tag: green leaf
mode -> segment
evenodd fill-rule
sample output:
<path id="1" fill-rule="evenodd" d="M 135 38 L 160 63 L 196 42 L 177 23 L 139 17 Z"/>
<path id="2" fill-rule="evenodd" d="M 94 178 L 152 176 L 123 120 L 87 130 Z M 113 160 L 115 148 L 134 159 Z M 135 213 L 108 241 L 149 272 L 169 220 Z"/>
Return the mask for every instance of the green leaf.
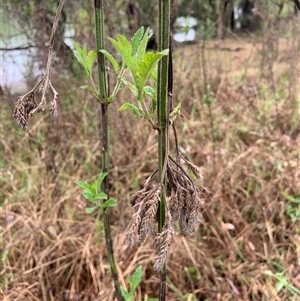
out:
<path id="1" fill-rule="evenodd" d="M 97 179 L 94 181 L 93 186 L 96 190 L 98 193 L 98 190 L 100 187 L 103 181 L 107 175 L 109 173 L 105 172 L 103 172 L 99 174 Z"/>
<path id="2" fill-rule="evenodd" d="M 86 45 L 85 43 L 83 48 L 81 48 L 79 44 L 74 41 L 73 42 L 73 46 L 75 47 L 75 51 L 74 49 L 73 52 L 79 63 L 83 65 L 84 67 L 85 65 L 85 59 L 84 59 L 86 56 Z"/>
<path id="3" fill-rule="evenodd" d="M 151 98 L 151 99 L 156 98 L 156 94 L 154 89 L 153 88 L 149 86 L 145 86 L 143 89 L 145 94 Z"/>
<path id="4" fill-rule="evenodd" d="M 132 76 L 134 79 L 135 80 L 136 67 L 137 65 L 136 59 L 131 56 L 132 51 L 132 47 L 130 42 L 123 36 L 122 35 L 118 35 L 116 40 L 109 38 L 109 39 L 113 45 L 120 54 L 122 58 L 122 63 L 128 66 L 128 67 L 131 72 Z"/>
<path id="5" fill-rule="evenodd" d="M 135 271 L 133 276 L 128 278 L 128 279 L 130 286 L 130 291 L 134 293 L 137 287 L 140 283 L 142 280 L 142 266 L 138 266 Z"/>
<path id="6" fill-rule="evenodd" d="M 84 190 L 82 194 L 84 197 L 85 198 L 90 201 L 94 203 L 95 203 L 94 195 L 92 191 L 90 190 Z"/>
<path id="7" fill-rule="evenodd" d="M 283 288 L 284 288 L 286 284 L 284 282 L 278 281 L 275 286 L 276 287 L 276 291 L 278 292 Z"/>
<path id="8" fill-rule="evenodd" d="M 293 202 L 297 204 L 300 204 L 300 197 L 298 198 L 293 197 L 292 195 L 288 194 L 283 191 L 281 191 L 281 193 L 288 201 Z"/>
<path id="9" fill-rule="evenodd" d="M 150 108 L 150 112 L 151 116 L 154 116 L 155 110 L 156 112 L 157 104 L 157 99 L 155 90 L 151 87 L 149 86 L 145 86 L 143 90 L 144 90 L 144 93 L 152 99 L 152 100 Z"/>
<path id="10" fill-rule="evenodd" d="M 101 192 L 96 195 L 94 197 L 95 200 L 100 200 L 101 199 L 106 200 L 107 198 L 107 194 L 103 192 Z"/>
<path id="11" fill-rule="evenodd" d="M 136 73 L 136 84 L 140 93 L 142 92 L 146 82 L 148 81 L 151 75 L 151 73 L 156 66 L 158 62 L 163 56 L 168 55 L 168 50 L 165 50 L 161 52 L 150 52 L 146 53 L 140 62 L 137 68 Z"/>
<path id="12" fill-rule="evenodd" d="M 152 35 L 153 34 L 149 34 L 149 28 L 147 28 L 145 33 L 139 45 L 136 54 L 136 59 L 138 64 L 144 56 L 146 52 L 146 48 L 149 40 Z"/>
<path id="13" fill-rule="evenodd" d="M 174 110 L 169 114 L 170 118 L 172 118 L 177 115 L 180 114 L 181 107 L 181 103 L 178 103 Z"/>
<path id="14" fill-rule="evenodd" d="M 91 77 L 93 65 L 97 54 L 95 50 L 92 50 L 87 53 L 86 45 L 85 43 L 82 49 L 79 44 L 74 41 L 73 42 L 73 43 L 75 50 L 73 50 L 73 52 L 78 61 L 84 68 L 85 76 L 89 78 Z"/>
<path id="15" fill-rule="evenodd" d="M 88 90 L 96 94 L 97 96 L 99 93 L 99 91 L 94 89 L 94 88 L 88 85 L 85 85 L 78 87 L 83 90 Z"/>
<path id="16" fill-rule="evenodd" d="M 86 213 L 91 214 L 99 207 L 97 206 L 93 206 L 95 207 L 88 207 L 85 209 Z"/>
<path id="17" fill-rule="evenodd" d="M 90 50 L 88 54 L 86 60 L 86 67 L 88 71 L 88 77 L 90 78 L 92 74 L 92 70 L 94 63 L 95 60 L 97 56 L 97 52 L 94 50 Z"/>
<path id="18" fill-rule="evenodd" d="M 139 108 L 134 105 L 129 103 L 126 103 L 122 105 L 118 110 L 119 111 L 124 111 L 128 109 L 131 109 L 135 115 L 142 118 L 143 116 L 140 111 Z"/>
<path id="19" fill-rule="evenodd" d="M 111 198 L 109 199 L 103 203 L 101 204 L 101 208 L 104 209 L 111 207 L 117 206 L 116 205 L 117 203 L 115 199 Z"/>
<path id="20" fill-rule="evenodd" d="M 140 44 L 142 38 L 144 34 L 144 28 L 143 26 L 139 28 L 137 32 L 136 32 L 131 40 L 132 52 L 133 57 L 136 54 L 138 47 Z"/>
<path id="21" fill-rule="evenodd" d="M 122 286 L 120 287 L 122 296 L 125 298 L 125 301 L 132 301 L 132 299 L 134 295 L 134 294 L 130 292 L 128 293 Z"/>
<path id="22" fill-rule="evenodd" d="M 157 101 L 156 97 L 152 99 L 152 102 L 150 107 L 150 111 L 151 117 L 153 117 L 157 107 Z"/>
<path id="23" fill-rule="evenodd" d="M 118 73 L 120 68 L 118 62 L 116 60 L 108 51 L 104 50 L 100 50 L 100 51 L 109 61 L 112 65 L 116 73 Z"/>
<path id="24" fill-rule="evenodd" d="M 122 78 L 122 83 L 125 85 L 131 90 L 135 97 L 139 96 L 138 95 L 138 92 L 137 87 L 133 84 L 125 80 L 125 78 Z"/>
<path id="25" fill-rule="evenodd" d="M 91 185 L 88 183 L 84 181 L 75 181 L 76 184 L 81 187 L 87 190 L 91 190 Z"/>
<path id="26" fill-rule="evenodd" d="M 75 50 L 73 50 L 73 52 L 78 61 L 84 68 L 84 70 L 85 76 L 89 78 L 90 73 L 89 70 L 87 60 L 88 55 L 87 52 L 86 48 L 86 44 L 85 43 L 82 49 L 79 44 L 74 41 L 73 40 L 73 44 L 75 48 Z"/>
<path id="27" fill-rule="evenodd" d="M 107 100 L 109 103 L 113 102 L 114 98 L 115 100 L 116 94 L 112 95 L 110 95 L 107 99 Z"/>
<path id="28" fill-rule="evenodd" d="M 157 82 L 158 71 L 157 73 L 157 67 L 156 67 L 152 70 L 151 74 L 151 78 L 154 80 L 155 86 Z"/>

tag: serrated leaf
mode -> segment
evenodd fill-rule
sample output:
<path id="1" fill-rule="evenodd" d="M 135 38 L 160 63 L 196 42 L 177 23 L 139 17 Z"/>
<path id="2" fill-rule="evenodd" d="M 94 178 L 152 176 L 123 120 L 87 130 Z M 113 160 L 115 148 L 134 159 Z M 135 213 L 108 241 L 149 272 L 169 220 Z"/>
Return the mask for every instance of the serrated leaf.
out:
<path id="1" fill-rule="evenodd" d="M 89 207 L 85 209 L 86 213 L 90 214 L 94 212 L 98 207 L 96 206 L 92 207 Z"/>
<path id="2" fill-rule="evenodd" d="M 149 40 L 152 35 L 153 34 L 149 34 L 149 28 L 147 28 L 145 33 L 140 43 L 136 52 L 136 59 L 138 64 L 141 61 L 145 54 L 147 46 Z"/>
<path id="3" fill-rule="evenodd" d="M 73 44 L 75 48 L 75 50 L 73 50 L 73 52 L 78 61 L 84 68 L 85 75 L 86 77 L 90 77 L 89 65 L 88 60 L 88 56 L 86 46 L 86 42 L 83 47 L 82 49 L 79 44 L 74 41 L 73 40 Z"/>
<path id="4" fill-rule="evenodd" d="M 83 48 L 80 47 L 80 46 L 77 42 L 73 41 L 73 45 L 75 49 L 74 51 L 73 49 L 73 52 L 79 63 L 80 63 L 84 66 L 85 65 L 85 61 L 84 59 L 86 55 L 85 50 L 86 50 L 86 46 L 85 43 Z"/>
<path id="5" fill-rule="evenodd" d="M 129 277 L 128 282 L 129 280 L 130 287 L 130 291 L 134 293 L 137 287 L 140 283 L 142 280 L 142 266 L 138 266 L 135 271 L 132 277 Z"/>
<path id="6" fill-rule="evenodd" d="M 134 56 L 136 54 L 138 47 L 140 44 L 142 38 L 144 34 L 144 28 L 142 25 L 142 27 L 138 29 L 138 30 L 134 35 L 131 41 L 132 51 L 132 55 Z"/>
<path id="7" fill-rule="evenodd" d="M 165 50 L 161 52 L 150 52 L 146 53 L 142 59 L 137 67 L 136 74 L 136 84 L 140 93 L 142 92 L 146 82 L 148 81 L 151 75 L 152 70 L 155 68 L 159 60 L 164 56 L 168 54 L 168 50 Z"/>
<path id="8" fill-rule="evenodd" d="M 139 117 L 143 117 L 143 116 L 140 111 L 139 108 L 134 105 L 129 103 L 126 103 L 122 105 L 118 110 L 118 111 L 122 111 L 121 112 L 126 110 L 128 109 L 132 110 L 135 115 Z"/>
<path id="9" fill-rule="evenodd" d="M 135 79 L 136 68 L 137 64 L 136 59 L 131 56 L 132 51 L 132 47 L 130 42 L 123 36 L 122 35 L 118 35 L 117 40 L 116 40 L 109 38 L 109 39 L 113 45 L 120 54 L 122 58 L 122 62 L 127 65 L 135 81 Z"/>
<path id="10" fill-rule="evenodd" d="M 116 205 L 117 203 L 115 199 L 111 198 L 101 204 L 101 208 L 104 209 L 111 207 L 117 206 Z"/>
<path id="11" fill-rule="evenodd" d="M 116 60 L 108 51 L 104 50 L 100 50 L 100 51 L 109 61 L 113 67 L 116 73 L 118 73 L 120 68 L 118 62 Z"/>

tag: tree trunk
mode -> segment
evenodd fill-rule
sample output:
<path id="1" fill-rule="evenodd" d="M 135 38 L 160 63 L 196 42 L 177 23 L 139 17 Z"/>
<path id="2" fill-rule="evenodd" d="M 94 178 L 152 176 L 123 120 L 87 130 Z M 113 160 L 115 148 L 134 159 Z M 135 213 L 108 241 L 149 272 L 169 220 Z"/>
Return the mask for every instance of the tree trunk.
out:
<path id="1" fill-rule="evenodd" d="M 226 8 L 228 1 L 229 0 L 221 0 L 220 4 L 219 13 L 217 21 L 217 39 L 221 39 L 220 40 L 224 39 L 226 28 Z"/>

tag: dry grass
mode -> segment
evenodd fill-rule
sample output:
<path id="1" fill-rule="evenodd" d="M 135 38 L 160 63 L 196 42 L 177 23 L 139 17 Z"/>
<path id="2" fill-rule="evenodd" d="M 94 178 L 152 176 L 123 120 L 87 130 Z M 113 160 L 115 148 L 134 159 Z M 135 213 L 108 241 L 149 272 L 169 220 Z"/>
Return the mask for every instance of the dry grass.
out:
<path id="1" fill-rule="evenodd" d="M 189 238 L 174 235 L 170 248 L 168 263 L 168 300 L 294 300 L 300 299 L 285 286 L 278 293 L 275 287 L 277 280 L 265 273 L 270 270 L 275 274 L 282 271 L 289 284 L 300 290 L 300 219 L 293 222 L 287 211 L 287 201 L 283 193 L 300 198 L 300 152 L 299 89 L 290 94 L 289 86 L 296 88 L 299 81 L 299 65 L 291 63 L 288 52 L 300 57 L 297 44 L 281 39 L 279 45 L 279 54 L 273 64 L 274 69 L 272 81 L 264 76 L 263 67 L 259 64 L 261 44 L 245 41 L 238 52 L 223 51 L 212 43 L 206 45 L 206 59 L 207 79 L 211 87 L 211 97 L 217 99 L 212 108 L 214 127 L 214 147 L 212 141 L 207 106 L 200 101 L 204 93 L 202 65 L 199 58 L 200 46 L 196 45 L 178 49 L 176 59 L 174 102 L 182 101 L 184 119 L 176 120 L 181 150 L 188 159 L 199 166 L 204 177 L 203 184 L 214 192 L 210 201 L 205 203 L 202 222 Z M 54 83 L 60 94 L 60 117 L 55 123 L 47 116 L 40 114 L 30 121 L 28 133 L 22 132 L 11 119 L 10 98 L 1 100 L 1 208 L 0 215 L 2 242 L 0 297 L 8 301 L 55 300 L 113 300 L 113 286 L 107 261 L 102 223 L 85 213 L 86 202 L 73 181 L 93 179 L 99 171 L 100 157 L 97 122 L 93 112 L 95 107 L 88 95 L 76 89 L 77 83 Z M 155 167 L 157 159 L 154 133 L 130 115 L 117 113 L 118 104 L 113 104 L 112 129 L 111 195 L 118 199 L 118 206 L 112 210 L 112 218 L 115 252 L 122 285 L 126 285 L 126 277 L 132 274 L 138 265 L 143 265 L 143 281 L 137 291 L 136 300 L 145 300 L 149 297 L 157 297 L 159 277 L 152 267 L 158 255 L 153 249 L 151 237 L 139 247 L 127 247 L 125 243 L 125 231 L 131 216 L 130 196 L 140 189 Z M 226 45 L 235 48 L 237 42 L 227 41 Z M 275 97 L 271 87 L 274 83 L 276 88 Z M 123 92 L 121 100 L 130 94 Z M 176 224 L 175 231 L 180 231 Z"/>

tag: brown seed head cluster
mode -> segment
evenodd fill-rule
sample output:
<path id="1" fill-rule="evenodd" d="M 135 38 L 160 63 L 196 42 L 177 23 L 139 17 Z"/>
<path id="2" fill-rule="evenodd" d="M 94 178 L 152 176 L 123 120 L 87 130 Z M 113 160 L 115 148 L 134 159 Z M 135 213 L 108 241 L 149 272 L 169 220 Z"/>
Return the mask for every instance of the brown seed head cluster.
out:
<path id="1" fill-rule="evenodd" d="M 31 117 L 37 113 L 44 111 L 46 103 L 46 99 L 45 94 L 47 89 L 44 87 L 45 79 L 43 78 L 33 89 L 24 95 L 19 97 L 16 104 L 14 109 L 13 116 L 25 132 L 27 130 L 29 117 Z M 49 86 L 53 94 L 53 98 L 50 103 L 50 114 L 53 119 L 56 119 L 58 115 L 57 104 L 57 100 L 58 94 L 49 80 Z M 41 100 L 38 104 L 35 98 L 35 92 L 37 91 L 43 93 Z"/>
<path id="2" fill-rule="evenodd" d="M 196 166 L 188 161 L 181 155 L 176 162 L 170 155 L 167 170 L 167 187 L 168 207 L 173 221 L 179 220 L 179 225 L 182 236 L 189 236 L 194 230 L 196 225 L 202 217 L 201 210 L 204 201 L 204 197 L 211 194 L 208 190 L 191 179 L 184 167 L 186 167 L 195 175 L 196 179 L 201 177 L 200 169 Z M 183 161 L 185 165 L 180 164 Z"/>
<path id="3" fill-rule="evenodd" d="M 133 212 L 132 218 L 127 228 L 126 239 L 126 243 L 129 245 L 133 245 L 135 242 L 136 233 L 138 237 L 137 240 L 137 244 L 140 245 L 143 243 L 149 232 L 154 236 L 156 235 L 156 216 L 158 205 L 159 200 L 160 202 L 160 195 L 162 188 L 161 184 L 150 185 L 150 177 L 146 182 L 142 190 L 135 193 L 131 198 L 131 203 L 133 206 L 134 214 Z"/>
<path id="4" fill-rule="evenodd" d="M 27 129 L 29 116 L 31 111 L 35 109 L 37 107 L 37 103 L 35 99 L 34 92 L 29 92 L 29 93 L 19 97 L 17 101 L 16 105 L 14 109 L 13 116 L 17 121 L 24 131 L 28 130 Z"/>
<path id="5" fill-rule="evenodd" d="M 173 225 L 172 218 L 170 213 L 168 210 L 166 220 L 161 233 L 157 233 L 154 240 L 154 247 L 156 248 L 160 248 L 159 253 L 159 255 L 153 267 L 155 271 L 160 272 L 163 267 L 167 259 L 168 252 L 172 241 L 173 236 L 175 235 L 175 231 Z"/>
<path id="6" fill-rule="evenodd" d="M 202 216 L 201 212 L 201 208 L 204 202 L 205 195 L 211 195 L 208 190 L 191 179 L 187 172 L 189 170 L 194 174 L 196 178 L 201 178 L 200 169 L 180 155 L 176 161 L 169 155 L 166 170 L 166 187 L 160 183 L 151 183 L 156 172 L 147 179 L 143 188 L 131 196 L 131 202 L 134 211 L 130 222 L 126 231 L 126 243 L 131 246 L 136 242 L 139 246 L 144 242 L 149 232 L 154 238 L 154 246 L 159 249 L 159 255 L 154 265 L 155 271 L 160 271 L 165 263 L 170 245 L 175 232 L 174 227 L 174 222 L 178 220 L 181 233 L 184 237 L 190 235 L 194 230 L 196 225 Z M 167 214 L 165 223 L 161 232 L 157 233 L 156 229 L 158 205 L 161 199 L 161 194 L 165 195 L 166 203 L 166 210 Z"/>

